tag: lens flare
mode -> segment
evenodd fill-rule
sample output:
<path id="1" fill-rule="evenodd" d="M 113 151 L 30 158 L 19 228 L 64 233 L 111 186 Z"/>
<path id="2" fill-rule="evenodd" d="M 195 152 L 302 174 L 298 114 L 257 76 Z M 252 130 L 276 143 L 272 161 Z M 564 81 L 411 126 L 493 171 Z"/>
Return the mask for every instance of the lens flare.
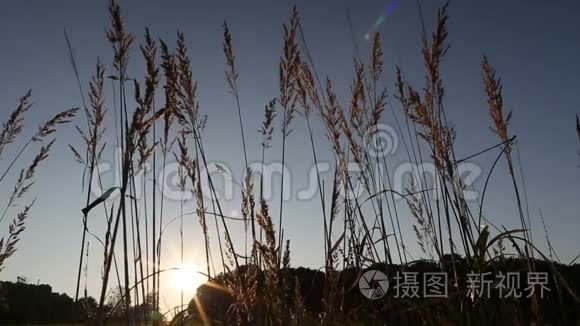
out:
<path id="1" fill-rule="evenodd" d="M 183 265 L 178 269 L 173 272 L 173 284 L 174 288 L 186 290 L 195 290 L 201 285 L 205 282 L 205 277 L 199 273 L 197 269 L 192 265 Z"/>
<path id="2" fill-rule="evenodd" d="M 368 41 L 371 37 L 371 35 L 375 34 L 378 29 L 388 16 L 389 16 L 395 11 L 399 4 L 400 0 L 391 0 L 391 1 L 386 7 L 383 13 L 378 17 L 368 33 L 365 34 L 364 37 Z"/>

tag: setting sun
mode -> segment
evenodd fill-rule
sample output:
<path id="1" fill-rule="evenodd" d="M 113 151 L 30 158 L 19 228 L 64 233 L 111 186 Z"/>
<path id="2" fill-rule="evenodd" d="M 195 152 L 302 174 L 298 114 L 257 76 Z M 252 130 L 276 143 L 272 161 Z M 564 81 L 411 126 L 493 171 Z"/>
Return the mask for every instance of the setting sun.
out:
<path id="1" fill-rule="evenodd" d="M 0 2 L 0 93 L 0 228 L 0 325 L 375 325 L 580 325 L 580 59 L 580 0 L 555 1 L 347 0 L 235 1 L 24 0 Z"/>
<path id="2" fill-rule="evenodd" d="M 174 288 L 181 289 L 189 291 L 194 291 L 206 281 L 206 277 L 199 273 L 199 269 L 192 265 L 183 265 L 178 269 L 172 272 L 172 284 Z"/>

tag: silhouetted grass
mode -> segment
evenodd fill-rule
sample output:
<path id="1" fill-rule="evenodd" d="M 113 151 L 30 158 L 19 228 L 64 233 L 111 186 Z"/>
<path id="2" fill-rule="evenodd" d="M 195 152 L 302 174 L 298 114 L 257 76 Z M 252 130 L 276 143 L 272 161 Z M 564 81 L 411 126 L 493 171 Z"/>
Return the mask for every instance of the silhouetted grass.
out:
<path id="1" fill-rule="evenodd" d="M 224 215 L 209 168 L 204 131 L 207 117 L 202 112 L 184 34 L 178 31 L 175 49 L 147 29 L 140 49 L 146 72 L 142 82 L 127 71 L 135 37 L 127 31 L 118 2 L 112 0 L 109 5 L 110 25 L 106 35 L 113 50 L 112 80 L 118 93 L 114 97 L 117 146 L 121 149 L 121 183 L 91 201 L 91 179 L 101 180 L 97 164 L 105 147 L 104 136 L 114 131 L 104 125 L 106 95 L 104 91 L 105 68 L 98 60 L 96 73 L 89 85 L 89 104 L 84 104 L 87 129 L 76 127 L 85 145 L 82 150 L 70 146 L 76 161 L 84 167 L 83 185 L 88 182 L 83 212 L 83 226 L 75 296 L 77 304 L 90 298 L 79 298 L 87 232 L 103 240 L 102 284 L 98 299 L 94 301 L 94 313 L 82 315 L 91 323 L 123 321 L 127 324 L 159 324 L 168 319 L 174 324 L 224 323 L 228 324 L 291 325 L 393 324 L 404 325 L 572 324 L 579 321 L 577 267 L 553 262 L 555 256 L 544 224 L 549 250 L 549 259 L 532 241 L 524 184 L 519 178 L 519 163 L 511 159 L 516 137 L 509 128 L 512 116 L 503 100 L 501 81 L 486 56 L 482 56 L 483 91 L 487 99 L 493 129 L 500 141 L 474 155 L 456 153 L 456 133 L 445 105 L 448 94 L 443 78 L 443 61 L 449 48 L 447 4 L 439 10 L 432 34 L 423 33 L 420 44 L 424 68 L 423 84 L 417 86 L 406 80 L 403 70 L 396 68 L 394 95 L 389 93 L 384 82 L 383 44 L 380 34 L 374 34 L 369 61 L 357 56 L 348 102 L 341 104 L 330 78 L 322 86 L 302 33 L 298 10 L 294 7 L 288 23 L 283 25 L 283 44 L 279 66 L 279 94 L 266 105 L 263 122 L 256 121 L 261 139 L 260 161 L 264 163 L 274 136 L 280 137 L 282 165 L 289 158 L 286 147 L 297 119 L 303 118 L 308 132 L 313 164 L 318 165 L 321 155 L 314 142 L 314 119 L 320 119 L 330 147 L 334 173 L 330 187 L 325 187 L 320 172 L 316 169 L 321 222 L 321 249 L 325 256 L 320 271 L 291 268 L 291 243 L 284 231 L 284 173 L 280 184 L 280 209 L 274 216 L 264 195 L 263 172 L 257 190 L 252 179 L 255 172 L 248 166 L 247 125 L 240 100 L 238 71 L 231 28 L 224 22 L 225 77 L 233 96 L 240 130 L 244 167 L 240 221 Z M 169 154 L 179 163 L 179 189 L 191 192 L 202 234 L 208 282 L 188 304 L 184 302 L 166 317 L 160 309 L 162 262 L 163 231 L 167 225 L 164 193 L 156 194 L 157 183 L 156 168 L 166 169 Z M 377 269 L 392 277 L 397 272 L 448 272 L 448 299 L 394 299 L 391 294 L 378 301 L 365 300 L 357 289 L 358 280 L 365 269 Z M 468 272 L 534 272 L 549 272 L 551 293 L 543 300 L 536 294 L 527 299 L 468 298 L 465 276 Z M 409 161 L 418 166 L 435 163 L 434 189 L 424 175 L 414 176 L 404 194 L 394 190 L 390 179 L 393 164 L 386 153 L 372 151 L 385 145 L 379 136 L 390 96 L 396 99 L 404 121 L 395 121 Z M 501 159 L 507 164 L 521 228 L 510 230 L 489 221 L 483 214 L 488 181 Z M 458 168 L 460 163 L 491 150 L 497 153 L 478 202 L 468 202 Z M 28 93 L 9 117 L 0 134 L 0 157 L 22 130 L 23 116 L 31 106 Z M 21 172 L 2 218 L 31 186 L 36 166 L 47 157 L 53 141 L 47 141 L 30 167 Z M 70 121 L 77 109 L 63 112 L 40 127 L 6 168 L 0 183 L 27 146 L 48 139 L 57 125 Z M 14 252 L 31 204 L 15 218 L 6 241 L 0 242 L 0 268 Z M 102 204 L 105 212 L 106 230 L 88 230 L 86 219 Z M 413 221 L 416 239 L 402 233 L 400 221 L 407 216 Z M 180 203 L 180 254 L 183 261 L 184 217 L 182 196 Z M 136 176 L 140 171 L 153 174 L 149 193 L 146 181 L 137 185 Z M 415 240 L 425 259 L 414 260 L 407 247 Z M 244 244 L 235 244 L 233 234 L 241 229 L 232 223 L 243 223 Z M 115 253 L 122 242 L 122 264 L 116 265 Z M 356 197 L 354 183 L 364 187 L 364 197 Z M 116 190 L 121 195 L 107 207 L 107 199 Z M 109 281 L 112 265 L 117 273 L 117 285 Z M 398 198 L 406 199 L 406 213 L 395 203 Z M 360 169 L 358 175 L 349 172 L 352 162 Z M 143 188 L 141 202 L 136 197 L 138 186 Z M 210 248 L 219 248 L 219 260 L 215 258 Z M 383 166 L 387 175 L 378 174 L 376 166 Z"/>

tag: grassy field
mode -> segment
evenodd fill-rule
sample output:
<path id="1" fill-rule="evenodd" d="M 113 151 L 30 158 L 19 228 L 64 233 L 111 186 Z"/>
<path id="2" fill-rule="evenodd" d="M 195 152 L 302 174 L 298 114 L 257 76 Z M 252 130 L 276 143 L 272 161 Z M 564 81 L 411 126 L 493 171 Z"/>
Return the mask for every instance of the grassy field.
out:
<path id="1" fill-rule="evenodd" d="M 580 325 L 577 270 L 579 266 L 556 263 L 551 246 L 546 253 L 531 238 L 531 225 L 519 161 L 514 159 L 517 135 L 510 133 L 511 114 L 503 100 L 502 83 L 489 58 L 481 56 L 482 92 L 487 100 L 491 127 L 497 135 L 497 144 L 474 149 L 475 156 L 492 151 L 497 159 L 490 165 L 488 178 L 477 201 L 466 199 L 467 188 L 457 166 L 467 158 L 457 153 L 453 117 L 446 114 L 446 92 L 441 63 L 449 50 L 447 5 L 439 10 L 431 33 L 423 32 L 420 45 L 424 66 L 423 83 L 416 85 L 405 79 L 405 72 L 396 67 L 395 89 L 387 91 L 383 71 L 383 41 L 379 33 L 374 34 L 369 58 L 356 57 L 349 101 L 340 102 L 332 80 L 321 80 L 307 53 L 301 29 L 299 12 L 295 9 L 284 24 L 279 69 L 279 93 L 265 105 L 263 121 L 257 121 L 262 166 L 266 163 L 274 137 L 279 137 L 282 166 L 288 158 L 287 145 L 294 125 L 303 124 L 311 142 L 304 147 L 315 165 L 321 160 L 321 151 L 314 146 L 313 120 L 322 121 L 334 164 L 332 182 L 324 187 L 318 170 L 317 174 L 320 233 L 324 260 L 319 271 L 291 268 L 291 244 L 283 232 L 288 212 L 281 197 L 275 213 L 263 193 L 263 171 L 251 170 L 245 141 L 254 128 L 242 124 L 244 113 L 239 101 L 239 75 L 234 46 L 235 32 L 223 25 L 226 82 L 236 104 L 231 112 L 241 128 L 226 136 L 240 143 L 246 174 L 239 182 L 242 188 L 241 217 L 237 220 L 224 212 L 208 164 L 204 131 L 208 118 L 199 104 L 190 55 L 183 34 L 178 32 L 175 46 L 166 43 L 147 30 L 142 40 L 128 32 L 118 2 L 109 2 L 110 25 L 105 34 L 112 47 L 114 67 L 108 68 L 98 61 L 83 108 L 66 110 L 43 124 L 24 146 L 11 157 L 2 151 L 21 134 L 24 115 L 31 105 L 31 93 L 26 94 L 9 116 L 0 135 L 0 155 L 9 165 L 0 182 L 24 152 L 36 145 L 41 147 L 30 166 L 22 170 L 8 200 L 8 208 L 21 201 L 24 195 L 32 191 L 37 168 L 48 158 L 56 129 L 79 116 L 85 116 L 77 128 L 83 147 L 70 147 L 75 160 L 85 168 L 83 221 L 98 208 L 105 212 L 106 228 L 101 230 L 83 228 L 78 267 L 74 272 L 76 284 L 75 302 L 82 299 L 81 280 L 88 253 L 86 242 L 91 233 L 101 238 L 104 251 L 90 254 L 102 257 L 102 281 L 97 298 L 76 305 L 75 318 L 97 324 L 180 324 L 309 325 L 383 324 L 392 325 L 480 325 L 503 324 L 528 325 Z M 160 296 L 164 239 L 162 227 L 170 218 L 164 208 L 165 196 L 156 192 L 156 169 L 165 169 L 170 159 L 178 162 L 177 183 L 182 192 L 191 193 L 203 239 L 199 239 L 207 269 L 203 272 L 209 280 L 194 298 L 182 298 L 183 305 L 167 313 L 160 311 Z M 391 281 L 400 272 L 446 272 L 449 295 L 444 299 L 396 299 L 391 293 L 379 300 L 366 300 L 359 291 L 361 275 L 368 269 L 382 271 Z M 397 122 L 408 160 L 417 166 L 427 162 L 435 165 L 434 190 L 419 172 L 402 193 L 394 190 L 389 178 L 377 177 L 375 167 L 380 164 L 389 172 L 390 161 L 380 137 L 389 98 L 405 119 Z M 467 273 L 521 273 L 523 287 L 534 286 L 522 273 L 546 273 L 551 291 L 546 300 L 537 291 L 527 298 L 470 297 Z M 488 221 L 483 213 L 489 176 L 506 167 L 517 215 L 510 217 L 519 225 L 515 230 Z M 107 144 L 106 139 L 116 139 L 121 152 L 119 185 L 93 197 L 91 177 L 100 180 L 98 163 Z M 0 243 L 0 268 L 9 262 L 27 222 L 31 201 L 14 219 L 5 238 Z M 128 72 L 129 62 L 138 58 L 129 54 L 139 53 L 144 64 L 145 78 L 136 78 Z M 115 82 L 115 111 L 105 107 L 105 82 L 109 78 Z M 401 233 L 402 218 L 413 220 L 415 238 Z M 410 259 L 408 248 L 411 244 L 420 247 L 423 259 Z M 141 172 L 153 180 L 151 189 L 136 176 Z M 356 197 L 354 184 L 362 184 L 365 195 Z M 402 197 L 407 204 L 403 213 L 394 202 Z M 117 128 L 105 125 L 106 117 L 113 115 Z M 183 253 L 183 214 L 182 210 L 180 240 Z M 354 175 L 348 167 L 353 164 L 361 171 Z M 115 191 L 121 194 L 113 201 L 108 199 Z M 234 242 L 242 232 L 244 244 Z M 281 177 L 280 190 L 289 181 Z M 135 194 L 143 187 L 140 199 Z"/>

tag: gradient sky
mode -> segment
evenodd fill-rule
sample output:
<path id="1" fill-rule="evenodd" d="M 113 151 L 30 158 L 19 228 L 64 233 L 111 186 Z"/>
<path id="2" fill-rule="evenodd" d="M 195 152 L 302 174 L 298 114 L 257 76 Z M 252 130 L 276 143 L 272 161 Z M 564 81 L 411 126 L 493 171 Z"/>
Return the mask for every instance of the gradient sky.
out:
<path id="1" fill-rule="evenodd" d="M 541 248 L 546 247 L 538 211 L 542 210 L 554 246 L 563 262 L 568 262 L 580 253 L 578 188 L 580 184 L 578 143 L 573 116 L 580 110 L 577 99 L 580 83 L 580 1 L 510 1 L 488 0 L 484 1 L 453 1 L 449 9 L 451 18 L 449 25 L 451 49 L 443 64 L 448 116 L 457 129 L 457 153 L 460 158 L 497 143 L 496 137 L 491 131 L 484 93 L 481 85 L 480 58 L 485 52 L 503 79 L 505 105 L 513 111 L 512 133 L 517 135 L 526 182 L 535 239 Z M 233 99 L 226 91 L 221 24 L 225 18 L 230 26 L 240 75 L 240 93 L 250 159 L 258 160 L 260 139 L 254 131 L 261 123 L 264 105 L 278 93 L 278 61 L 282 47 L 282 23 L 290 16 L 290 1 L 255 0 L 237 1 L 132 1 L 121 1 L 129 30 L 140 40 L 146 25 L 155 35 L 173 44 L 177 28 L 184 32 L 192 58 L 194 79 L 198 80 L 201 109 L 210 116 L 205 136 L 208 159 L 225 163 L 238 179 L 243 163 Z M 97 56 L 111 68 L 111 49 L 104 36 L 107 20 L 106 1 L 84 1 L 62 0 L 43 1 L 21 0 L 0 3 L 0 37 L 3 49 L 0 53 L 0 118 L 4 121 L 21 95 L 32 88 L 34 107 L 28 115 L 26 134 L 57 111 L 82 104 L 69 60 L 63 29 L 68 29 L 84 88 L 93 73 Z M 66 145 L 80 143 L 71 125 L 60 130 L 51 159 L 41 168 L 34 192 L 38 198 L 17 252 L 0 276 L 3 280 L 15 280 L 18 275 L 52 285 L 54 290 L 74 295 L 79 244 L 82 229 L 80 211 L 85 200 L 81 188 L 81 168 L 74 161 Z M 390 1 L 300 0 L 298 4 L 306 40 L 319 75 L 331 77 L 342 101 L 346 98 L 353 73 L 352 63 L 355 53 L 346 13 L 350 12 L 355 38 L 365 57 L 371 44 L 363 38 Z M 401 0 L 399 5 L 378 28 L 384 43 L 386 85 L 392 90 L 395 66 L 399 64 L 413 85 L 421 86 L 420 28 L 415 1 Z M 285 237 L 291 239 L 292 264 L 319 268 L 323 260 L 320 209 L 318 200 L 299 202 L 295 200 L 285 204 Z M 504 165 L 500 165 L 490 187 L 486 213 L 495 223 L 516 227 L 517 220 L 512 191 L 508 186 Z M 288 144 L 288 160 L 294 188 L 305 187 L 312 160 L 303 119 L 298 118 Z M 188 259 L 199 265 L 203 262 L 199 226 L 190 216 L 186 221 L 186 244 Z M 100 284 L 99 273 L 102 251 L 92 240 L 88 292 L 94 296 Z M 177 266 L 177 241 L 176 224 L 168 230 L 166 267 Z M 442 1 L 424 0 L 423 8 L 428 28 L 433 25 L 436 9 Z M 409 235 L 409 250 L 417 255 L 411 221 L 406 211 L 402 214 L 403 232 Z M 330 153 L 319 121 L 316 121 L 316 145 L 327 161 Z M 496 155 L 488 154 L 473 160 L 486 173 Z M 400 117 L 400 106 L 391 100 L 384 122 L 393 125 L 393 113 Z M 140 78 L 144 75 L 140 58 L 131 64 L 129 74 Z M 89 223 L 96 233 L 103 234 L 102 216 L 96 214 Z M 227 213 L 240 208 L 238 199 L 225 204 Z M 400 150 L 392 159 L 395 164 L 405 162 L 404 152 Z M 279 160 L 279 150 L 275 146 L 269 153 L 269 160 Z M 178 204 L 167 207 L 169 217 L 178 214 Z M 1 188 L 5 199 L 11 186 L 5 183 Z M 32 150 L 21 162 L 23 167 L 33 155 Z M 107 82 L 108 97 L 112 97 L 111 84 Z M 112 160 L 112 146 L 105 156 Z M 277 199 L 272 205 L 272 211 L 277 212 Z M 8 219 L 0 227 L 7 231 Z M 82 116 L 77 123 L 84 126 Z"/>

